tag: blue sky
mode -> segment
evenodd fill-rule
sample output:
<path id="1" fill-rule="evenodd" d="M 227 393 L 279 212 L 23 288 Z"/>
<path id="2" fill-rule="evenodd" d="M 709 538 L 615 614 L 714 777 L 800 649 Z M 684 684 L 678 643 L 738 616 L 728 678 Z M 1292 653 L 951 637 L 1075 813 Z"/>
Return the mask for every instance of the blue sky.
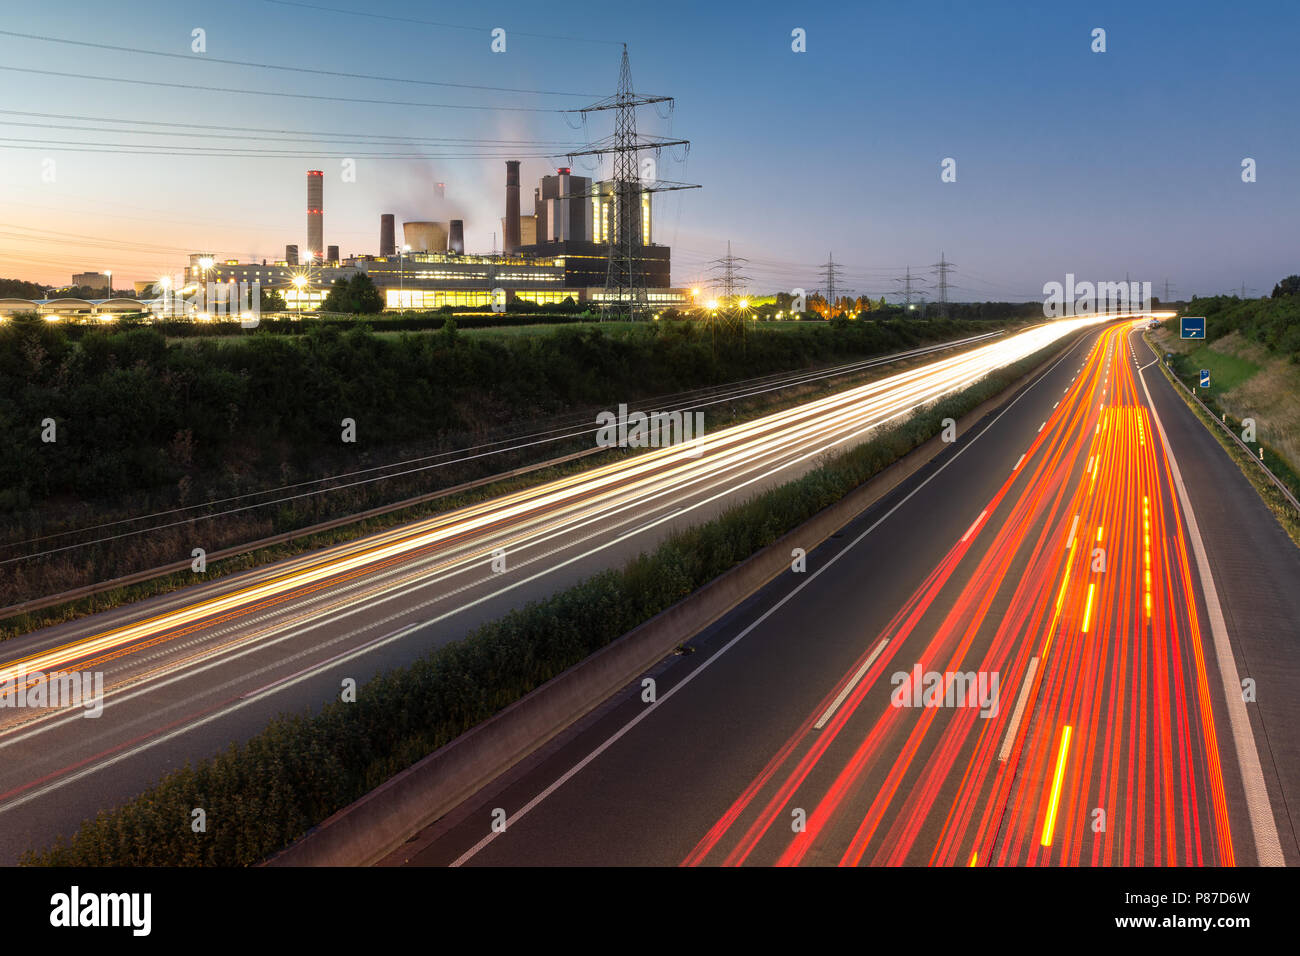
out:
<path id="1" fill-rule="evenodd" d="M 180 267 L 185 252 L 209 249 L 224 257 L 278 258 L 289 241 L 305 246 L 304 171 L 325 169 L 325 239 L 348 253 L 376 252 L 380 212 L 407 219 L 463 217 L 471 249 L 490 249 L 503 205 L 504 158 L 523 158 L 524 212 L 531 210 L 531 184 L 558 161 L 547 157 L 609 132 L 607 114 L 574 131 L 559 112 L 614 92 L 621 42 L 627 41 L 637 89 L 677 97 L 669 119 L 644 109 L 640 129 L 693 141 L 685 162 L 675 149 L 660 158 L 659 176 L 704 186 L 656 198 L 655 240 L 674 246 L 674 281 L 693 284 L 730 239 L 757 291 L 817 285 L 817 265 L 833 252 L 856 292 L 889 293 L 904 266 L 925 274 L 941 252 L 957 264 L 955 299 L 1040 298 L 1042 285 L 1072 272 L 1083 280 L 1168 279 L 1178 292 L 1210 294 L 1241 285 L 1265 294 L 1280 276 L 1297 271 L 1297 71 L 1292 50 L 1300 15 L 1296 4 L 995 2 L 820 4 L 454 5 L 352 0 L 300 4 L 257 0 L 221 4 L 143 1 L 121 6 L 53 0 L 10 15 L 0 30 L 182 54 L 174 59 L 0 35 L 5 104 L 0 121 L 0 275 L 57 282 L 84 268 L 141 279 Z M 292 158 L 129 155 L 89 150 L 123 143 L 293 150 Z M 508 93 L 286 72 L 213 63 L 213 58 L 566 94 Z M 317 134 L 520 140 L 477 149 L 473 159 L 462 144 L 359 144 Z M 366 104 L 209 91 L 212 86 L 385 101 Z M 35 70 L 152 80 L 204 88 L 180 89 L 26 72 Z M 364 152 L 415 153 L 425 158 L 357 158 L 356 182 L 341 181 L 341 158 Z M 453 110 L 391 104 L 394 100 L 533 110 Z M 1257 160 L 1258 182 L 1241 182 L 1242 158 Z M 190 53 L 194 28 L 206 30 L 207 54 Z M 940 182 L 940 162 L 957 160 L 957 182 Z M 791 52 L 791 29 L 807 32 L 807 53 Z M 493 27 L 506 29 L 506 53 L 490 51 Z M 1093 28 L 1106 29 L 1106 53 L 1090 52 Z M 129 126 L 111 120 L 198 124 L 194 127 Z M 52 150 L 55 139 L 90 144 L 77 150 Z M 438 179 L 448 183 L 445 205 L 432 197 Z M 48 158 L 56 161 L 54 182 L 41 179 Z"/>

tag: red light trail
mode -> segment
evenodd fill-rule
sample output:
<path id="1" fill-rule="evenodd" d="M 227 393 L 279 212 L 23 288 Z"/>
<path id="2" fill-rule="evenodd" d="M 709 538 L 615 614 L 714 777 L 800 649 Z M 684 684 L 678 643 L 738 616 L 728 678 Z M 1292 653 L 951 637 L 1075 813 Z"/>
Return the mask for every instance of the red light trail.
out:
<path id="1" fill-rule="evenodd" d="M 1103 331 L 1062 400 L 974 523 L 878 635 L 864 635 L 863 654 L 685 859 L 683 864 L 764 862 L 857 865 L 1233 865 L 1234 856 L 1188 542 L 1173 480 L 1140 391 L 1122 322 Z M 886 676 L 916 668 L 926 672 L 998 674 L 1002 700 L 987 718 L 973 706 L 891 707 Z M 803 829 L 788 826 L 795 808 L 807 809 Z"/>

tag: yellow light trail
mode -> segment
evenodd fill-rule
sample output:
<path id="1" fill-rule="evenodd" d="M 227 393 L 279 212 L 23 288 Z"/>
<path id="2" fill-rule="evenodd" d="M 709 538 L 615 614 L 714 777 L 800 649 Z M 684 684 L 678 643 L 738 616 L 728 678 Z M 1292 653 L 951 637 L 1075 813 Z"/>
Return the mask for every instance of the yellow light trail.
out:
<path id="1" fill-rule="evenodd" d="M 1094 595 L 1095 583 L 1090 583 L 1088 591 L 1087 602 L 1085 608 L 1085 614 L 1082 627 L 1082 633 L 1088 633 L 1090 625 L 1091 613 Z"/>
<path id="2" fill-rule="evenodd" d="M 1068 753 L 1072 728 L 1067 724 L 1063 730 L 1060 746 L 1058 751 L 1057 760 L 1047 814 L 1045 818 L 1041 838 L 1041 845 L 1045 847 L 1051 847 L 1058 806 L 1062 781 Z"/>

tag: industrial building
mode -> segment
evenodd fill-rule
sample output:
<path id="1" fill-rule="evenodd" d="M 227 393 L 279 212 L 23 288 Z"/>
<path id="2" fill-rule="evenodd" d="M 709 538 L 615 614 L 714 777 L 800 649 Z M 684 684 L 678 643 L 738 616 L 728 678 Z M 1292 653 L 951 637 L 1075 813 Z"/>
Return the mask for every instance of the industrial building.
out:
<path id="1" fill-rule="evenodd" d="M 572 176 L 570 168 L 562 167 L 553 175 L 543 176 L 534 193 L 534 209 L 535 237 L 532 244 L 559 241 L 573 241 L 582 242 L 591 240 L 591 233 L 588 196 L 592 193 L 592 180 L 588 177 Z"/>
<path id="2" fill-rule="evenodd" d="M 522 254 L 555 258 L 564 262 L 566 287 L 583 290 L 583 301 L 601 301 L 608 272 L 609 241 L 618 235 L 618 203 L 613 181 L 593 182 L 590 178 L 571 175 L 571 168 L 561 167 L 552 175 L 543 176 L 534 192 L 536 242 L 522 244 L 519 250 Z M 640 221 L 639 242 L 633 253 L 645 278 L 650 306 L 685 304 L 687 298 L 683 291 L 671 288 L 671 251 L 669 247 L 653 244 L 651 192 L 640 190 L 638 200 Z M 506 204 L 509 209 L 509 179 Z"/>
<path id="3" fill-rule="evenodd" d="M 78 287 L 111 291 L 111 273 L 88 272 L 72 275 L 72 286 Z"/>

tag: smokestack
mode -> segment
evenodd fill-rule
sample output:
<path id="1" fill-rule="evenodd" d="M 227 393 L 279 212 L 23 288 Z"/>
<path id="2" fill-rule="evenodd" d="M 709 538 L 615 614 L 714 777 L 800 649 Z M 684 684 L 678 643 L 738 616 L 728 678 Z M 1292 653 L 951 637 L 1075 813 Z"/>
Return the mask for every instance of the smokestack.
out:
<path id="1" fill-rule="evenodd" d="M 307 175 L 307 238 L 309 254 L 318 259 L 324 257 L 325 249 L 323 243 L 323 172 L 318 170 L 308 170 Z"/>
<path id="2" fill-rule="evenodd" d="M 449 251 L 455 253 L 460 254 L 464 254 L 464 229 L 463 220 L 455 219 L 450 221 L 449 240 Z"/>
<path id="3" fill-rule="evenodd" d="M 445 198 L 445 182 L 438 182 L 436 185 L 436 194 L 437 198 L 441 199 Z"/>
<path id="4" fill-rule="evenodd" d="M 339 246 L 335 245 L 331 245 L 327 247 L 328 252 L 327 257 L 327 261 L 336 263 L 339 262 Z"/>
<path id="5" fill-rule="evenodd" d="M 298 246 L 295 244 L 288 244 L 285 248 L 285 259 L 287 264 L 291 266 L 298 266 Z"/>
<path id="6" fill-rule="evenodd" d="M 382 214 L 379 249 L 379 255 L 386 257 L 396 255 L 395 230 L 395 220 L 393 214 Z"/>
<path id="7" fill-rule="evenodd" d="M 520 246 L 520 182 L 519 177 L 520 161 L 506 161 L 506 205 L 503 244 L 506 255 L 516 253 Z"/>

